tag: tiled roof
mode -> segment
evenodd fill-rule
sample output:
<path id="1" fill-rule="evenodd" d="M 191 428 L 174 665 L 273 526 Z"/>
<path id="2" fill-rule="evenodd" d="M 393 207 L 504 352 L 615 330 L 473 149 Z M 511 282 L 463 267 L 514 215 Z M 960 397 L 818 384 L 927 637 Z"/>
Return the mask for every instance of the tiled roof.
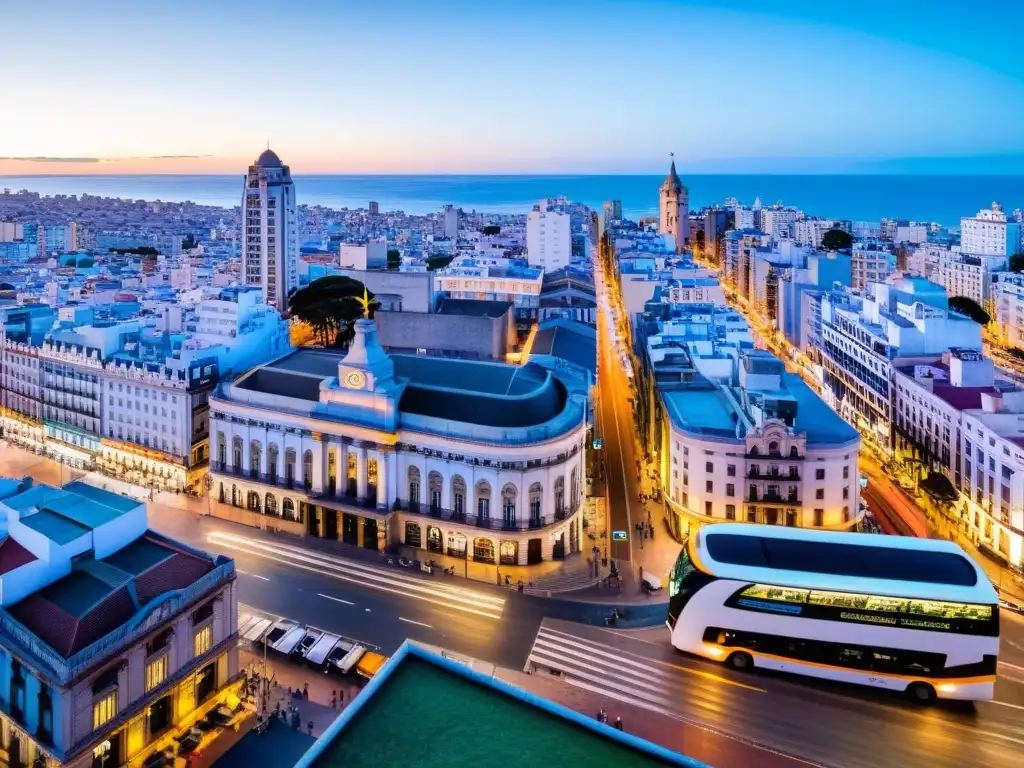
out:
<path id="1" fill-rule="evenodd" d="M 82 562 L 71 573 L 10 607 L 11 615 L 66 659 L 129 621 L 142 606 L 163 594 L 189 586 L 215 568 L 212 561 L 180 548 L 157 534 L 150 532 L 103 560 Z M 0 568 L 3 562 L 6 543 L 0 547 Z"/>
<path id="2" fill-rule="evenodd" d="M 999 396 L 1000 392 L 994 386 L 972 387 L 957 386 L 936 381 L 933 385 L 933 394 L 957 410 L 977 409 L 982 407 L 982 395 L 987 394 Z"/>
<path id="3" fill-rule="evenodd" d="M 7 573 L 13 570 L 38 559 L 37 557 L 12 538 L 8 537 L 0 544 L 0 575 Z"/>

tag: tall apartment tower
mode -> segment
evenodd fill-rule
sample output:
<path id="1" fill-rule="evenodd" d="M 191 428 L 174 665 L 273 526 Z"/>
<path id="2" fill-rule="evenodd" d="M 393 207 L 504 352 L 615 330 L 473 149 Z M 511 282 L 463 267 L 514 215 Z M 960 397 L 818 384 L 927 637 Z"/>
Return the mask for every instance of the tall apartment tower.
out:
<path id="1" fill-rule="evenodd" d="M 670 234 L 675 237 L 677 249 L 682 249 L 689 236 L 688 203 L 688 190 L 682 183 L 677 173 L 675 164 L 673 159 L 669 173 L 660 188 L 660 211 L 659 230 L 660 234 Z"/>
<path id="2" fill-rule="evenodd" d="M 288 166 L 283 165 L 279 157 L 268 147 L 249 168 L 245 180 L 242 205 L 244 233 L 242 266 L 244 284 L 262 287 L 264 301 L 280 310 L 286 310 L 289 293 L 298 286 L 298 225 L 295 189 Z"/>

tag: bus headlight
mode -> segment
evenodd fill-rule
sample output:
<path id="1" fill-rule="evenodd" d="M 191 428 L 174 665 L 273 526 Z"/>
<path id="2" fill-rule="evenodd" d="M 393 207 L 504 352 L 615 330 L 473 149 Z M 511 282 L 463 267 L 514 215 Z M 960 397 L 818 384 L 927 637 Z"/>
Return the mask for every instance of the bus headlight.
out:
<path id="1" fill-rule="evenodd" d="M 725 650 L 717 646 L 706 644 L 703 645 L 703 650 L 706 655 L 717 659 L 721 658 L 725 654 Z"/>

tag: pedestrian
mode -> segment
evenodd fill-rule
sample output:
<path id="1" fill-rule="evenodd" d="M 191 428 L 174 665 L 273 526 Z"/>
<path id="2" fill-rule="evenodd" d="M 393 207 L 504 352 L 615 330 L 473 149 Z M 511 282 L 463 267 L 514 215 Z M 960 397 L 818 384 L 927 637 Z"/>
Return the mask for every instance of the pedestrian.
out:
<path id="1" fill-rule="evenodd" d="M 314 724 L 312 720 L 310 720 L 307 724 L 307 728 L 309 736 L 312 736 L 312 732 Z M 617 723 L 616 727 L 618 727 L 621 731 L 621 725 Z"/>
<path id="2" fill-rule="evenodd" d="M 303 689 L 302 692 L 302 697 L 304 700 L 308 700 L 309 696 L 308 687 L 308 683 L 304 683 Z"/>
<path id="3" fill-rule="evenodd" d="M 519 593 L 523 593 L 524 591 L 524 585 L 523 581 L 519 578 L 517 585 L 517 589 Z"/>
<path id="4" fill-rule="evenodd" d="M 597 718 L 598 722 L 603 723 L 607 723 L 607 716 L 605 711 L 602 707 L 597 714 Z"/>
<path id="5" fill-rule="evenodd" d="M 655 539 L 654 538 L 654 528 L 652 525 L 649 530 L 651 540 Z"/>
<path id="6" fill-rule="evenodd" d="M 623 725 L 620 717 L 617 716 L 614 725 L 615 729 L 620 730 L 618 731 L 623 731 Z"/>
<path id="7" fill-rule="evenodd" d="M 331 707 L 333 708 L 337 708 L 337 692 L 336 690 L 332 690 L 332 694 Z"/>

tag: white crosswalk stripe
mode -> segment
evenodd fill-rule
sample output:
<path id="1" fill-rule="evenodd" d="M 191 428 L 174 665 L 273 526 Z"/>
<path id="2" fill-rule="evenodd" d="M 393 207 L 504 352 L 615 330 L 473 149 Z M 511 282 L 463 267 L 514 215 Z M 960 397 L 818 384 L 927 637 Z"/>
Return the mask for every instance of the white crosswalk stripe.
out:
<path id="1" fill-rule="evenodd" d="M 506 598 L 466 588 L 437 579 L 433 580 L 419 578 L 399 571 L 371 566 L 357 561 L 347 560 L 318 551 L 229 533 L 215 532 L 208 535 L 208 541 L 215 546 L 245 553 L 327 577 L 358 584 L 364 587 L 402 596 L 467 613 L 500 620 L 506 603 Z"/>

